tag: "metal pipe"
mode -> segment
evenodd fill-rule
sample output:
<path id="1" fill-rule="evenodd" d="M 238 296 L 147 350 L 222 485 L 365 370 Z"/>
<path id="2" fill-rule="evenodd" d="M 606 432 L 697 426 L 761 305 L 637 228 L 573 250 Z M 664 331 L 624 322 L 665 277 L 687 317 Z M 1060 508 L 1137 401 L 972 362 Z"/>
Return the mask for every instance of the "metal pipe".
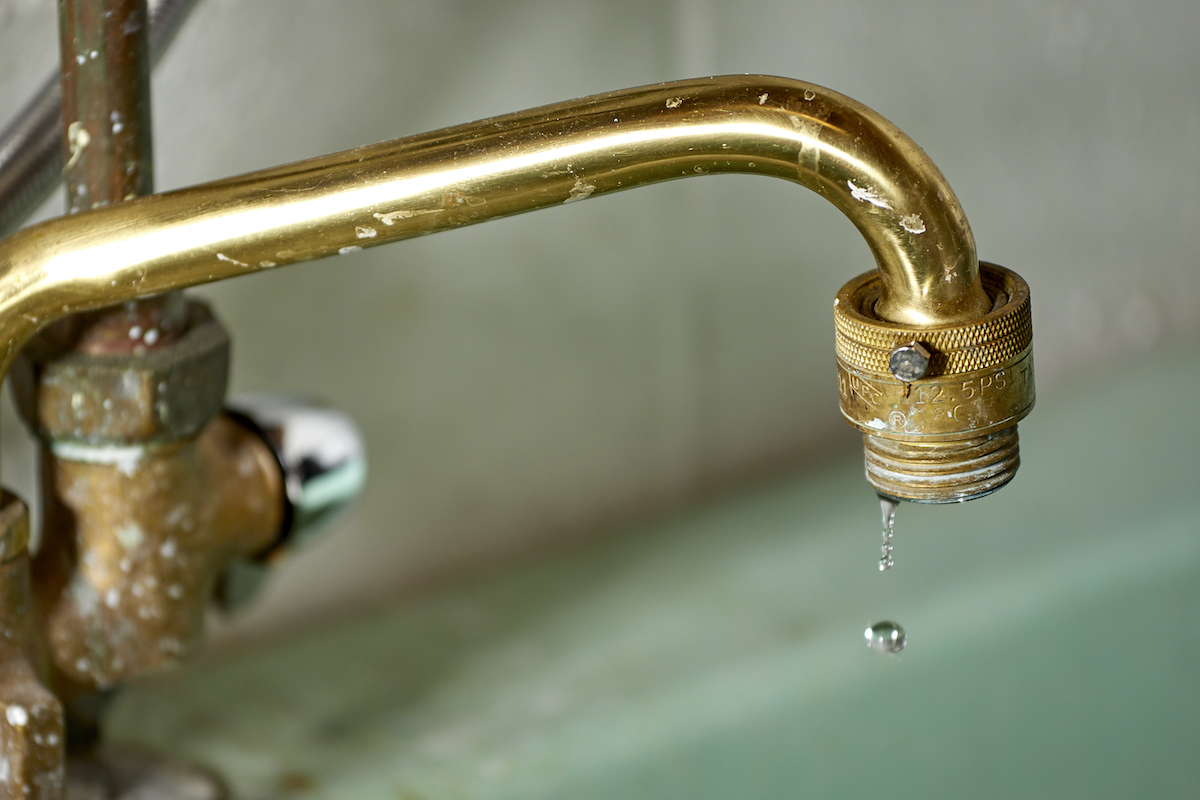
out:
<path id="1" fill-rule="evenodd" d="M 880 491 L 915 500 L 918 492 L 892 486 L 919 480 L 931 459 L 955 477 L 919 499 L 930 503 L 968 499 L 1001 484 L 952 489 L 975 457 L 956 442 L 1017 423 L 1034 402 L 1028 331 L 1028 290 L 1018 277 L 985 290 L 969 225 L 947 182 L 920 148 L 884 118 L 853 100 L 817 86 L 781 78 L 735 76 L 670 83 L 604 94 L 366 147 L 76 214 L 22 230 L 0 243 L 0 375 L 36 330 L 65 315 L 178 289 L 671 179 L 721 173 L 761 174 L 786 179 L 814 190 L 838 207 L 863 234 L 877 262 L 878 274 L 848 297 L 839 325 L 843 412 L 869 436 L 918 441 L 921 456 L 887 454 L 885 471 L 904 475 Z M 874 370 L 896 350 L 913 349 L 928 338 L 961 353 L 935 352 L 923 379 Z M 928 431 L 921 422 L 919 382 L 958 380 L 960 391 L 938 395 L 956 400 Z M 1000 451 L 1006 481 L 1019 463 L 1015 449 Z M 991 396 L 1003 385 L 999 405 Z"/>
<path id="2" fill-rule="evenodd" d="M 151 131 L 146 0 L 59 0 L 60 44 L 63 96 L 63 127 L 67 161 L 63 171 L 68 213 L 107 206 L 153 192 L 153 167 Z"/>
<path id="3" fill-rule="evenodd" d="M 0 243 L 0 377 L 23 344 L 43 327 L 67 315 L 210 282 L 667 180 L 719 173 L 761 174 L 789 180 L 818 192 L 843 212 L 865 237 L 879 270 L 850 282 L 839 297 L 839 382 L 846 418 L 866 433 L 876 487 L 892 496 L 934 503 L 970 499 L 1003 485 L 1018 468 L 1015 425 L 1033 403 L 1030 345 L 1023 337 L 1028 295 L 1022 281 L 989 267 L 985 289 L 969 225 L 945 179 L 919 147 L 873 110 L 821 87 L 781 78 L 739 76 L 678 82 L 600 95 L 305 161 L 177 191 L 134 199 L 92 192 L 113 170 L 100 170 L 77 182 L 92 208 L 20 231 Z M 131 630 L 120 596 L 141 575 L 125 551 L 114 548 L 114 520 L 135 519 L 141 532 L 165 517 L 150 499 L 177 498 L 215 497 L 201 549 L 219 559 L 232 554 L 221 534 L 261 551 L 272 539 L 279 486 L 248 487 L 226 452 L 210 459 L 186 453 L 221 433 L 222 419 L 196 438 L 138 452 L 138 470 L 114 468 L 112 446 L 75 448 L 99 459 L 57 459 L 54 481 L 72 503 L 92 489 L 99 501 L 48 508 L 72 519 L 51 528 L 77 527 L 78 565 L 44 550 L 38 588 L 63 695 L 109 685 L 180 654 L 196 639 L 198 616 L 170 604 L 187 594 L 181 579 L 168 585 L 125 652 L 108 645 Z M 137 537 L 148 575 L 161 587 L 154 559 L 175 551 L 184 523 L 161 528 L 162 538 Z M 204 567 L 190 576 L 203 599 L 217 574 L 216 562 L 189 558 Z M 130 180 L 119 191 L 135 195 L 146 172 L 122 153 Z M 80 143 L 77 127 L 67 167 L 81 163 L 91 141 Z M 61 0 L 65 7 L 119 0 Z M 243 531 L 220 514 L 255 523 Z M 873 448 L 874 436 L 900 445 Z M 909 358 L 898 367 L 891 364 L 897 352 Z M 227 492 L 208 484 L 226 478 Z"/>
<path id="4" fill-rule="evenodd" d="M 0 367 L 5 371 L 19 347 L 38 329 L 67 314 L 191 286 L 675 178 L 724 173 L 764 174 L 806 185 L 836 205 L 861 231 L 877 261 L 884 287 L 875 311 L 884 319 L 917 326 L 949 324 L 982 316 L 993 304 L 982 288 L 971 231 L 949 185 L 921 149 L 883 117 L 849 98 L 820 87 L 784 78 L 736 76 L 676 82 L 600 95 L 371 146 L 85 212 L 24 229 L 0 243 Z"/>
<path id="5" fill-rule="evenodd" d="M 59 186 L 63 165 L 62 96 L 60 74 L 56 71 L 45 80 L 37 93 L 0 135 L 0 236 L 5 236 L 19 228 L 25 220 Z M 151 62 L 155 64 L 167 48 L 196 0 L 148 0 L 147 9 L 150 22 L 149 45 Z"/>
<path id="6" fill-rule="evenodd" d="M 63 171 L 68 213 L 120 203 L 153 192 L 153 161 L 151 123 L 147 0 L 60 0 L 59 9 L 65 163 Z M 170 293 L 127 303 L 89 315 L 77 315 L 55 328 L 54 335 L 78 351 L 97 355 L 125 354 L 165 347 L 178 337 L 186 320 L 185 306 L 179 293 Z M 153 342 L 136 333 L 156 330 Z"/>

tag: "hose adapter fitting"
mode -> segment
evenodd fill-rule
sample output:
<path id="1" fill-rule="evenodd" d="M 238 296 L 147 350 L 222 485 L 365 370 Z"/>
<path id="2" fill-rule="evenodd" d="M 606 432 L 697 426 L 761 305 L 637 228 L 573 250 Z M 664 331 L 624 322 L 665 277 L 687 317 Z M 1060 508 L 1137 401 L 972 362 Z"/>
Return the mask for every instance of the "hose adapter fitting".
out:
<path id="1" fill-rule="evenodd" d="M 1019 465 L 1017 422 L 1028 414 L 1034 402 L 1030 293 L 1027 283 L 1014 272 L 980 261 L 983 288 L 994 303 L 990 312 L 977 319 L 958 324 L 921 328 L 887 322 L 876 316 L 875 309 L 884 287 L 877 270 L 850 280 L 834 300 L 840 407 L 846 419 L 864 434 L 867 480 L 882 496 L 922 503 L 962 502 L 992 493 L 1012 479 Z"/>

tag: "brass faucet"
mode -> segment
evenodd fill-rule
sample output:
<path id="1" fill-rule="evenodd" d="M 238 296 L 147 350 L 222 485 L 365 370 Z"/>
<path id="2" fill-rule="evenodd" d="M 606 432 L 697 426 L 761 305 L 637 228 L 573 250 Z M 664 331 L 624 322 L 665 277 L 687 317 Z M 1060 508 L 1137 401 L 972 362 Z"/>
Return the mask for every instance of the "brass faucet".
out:
<path id="1" fill-rule="evenodd" d="M 274 553 L 291 507 L 286 501 L 286 479 L 255 432 L 222 413 L 226 344 L 205 310 L 180 300 L 176 290 L 668 180 L 726 173 L 762 174 L 798 183 L 827 198 L 859 228 L 878 267 L 846 284 L 834 300 L 837 370 L 843 416 L 864 434 L 868 481 L 886 497 L 928 503 L 960 502 L 990 493 L 1011 480 L 1019 464 L 1016 427 L 1034 402 L 1029 289 L 1019 275 L 978 260 L 969 224 L 943 176 L 919 147 L 883 117 L 849 98 L 815 85 L 778 77 L 730 76 L 673 82 L 598 95 L 286 165 L 199 186 L 105 204 L 16 232 L 0 243 L 0 377 L 14 365 L 23 412 L 46 441 L 47 531 L 29 586 L 26 518 L 15 498 L 0 509 L 0 584 L 6 620 L 18 613 L 27 647 L 8 656 L 13 681 L 0 680 L 0 707 L 10 711 L 3 746 L 32 764 L 21 781 L 41 780 L 42 797 L 60 797 L 62 770 L 62 725 L 59 699 L 78 717 L 94 693 L 184 658 L 197 648 L 203 612 L 231 559 Z M 165 298 L 128 312 L 162 325 L 153 343 L 126 327 L 112 337 L 111 312 L 97 334 L 52 324 L 71 315 L 149 298 Z M 38 697 L 37 745 L 13 735 L 33 729 L 28 696 Z M 184 352 L 155 367 L 158 337 Z M 77 131 L 67 131 L 72 157 L 87 150 Z M 155 597 L 134 609 L 127 597 Z"/>
<path id="2" fill-rule="evenodd" d="M 867 436 L 871 480 L 883 493 L 903 499 L 948 503 L 981 495 L 1010 479 L 1017 465 L 1013 429 L 1033 402 L 1029 293 L 1025 282 L 1007 270 L 978 262 L 970 227 L 949 185 L 922 150 L 887 120 L 853 100 L 818 86 L 772 76 L 734 76 L 683 81 L 604 94 L 397 140 L 79 213 L 19 231 L 0 245 L 0 372 L 37 331 L 63 316 L 206 283 L 677 178 L 726 173 L 764 174 L 807 186 L 837 206 L 863 234 L 877 262 L 877 271 L 847 283 L 834 302 L 842 413 Z M 984 461 L 1001 438 L 1008 443 L 996 477 L 977 487 Z"/>

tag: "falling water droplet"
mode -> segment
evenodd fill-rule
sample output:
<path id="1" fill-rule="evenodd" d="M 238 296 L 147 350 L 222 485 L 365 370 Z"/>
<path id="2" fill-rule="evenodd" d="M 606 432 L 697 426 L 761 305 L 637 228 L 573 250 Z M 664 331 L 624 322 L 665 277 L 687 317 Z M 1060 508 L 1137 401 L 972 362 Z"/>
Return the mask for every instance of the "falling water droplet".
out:
<path id="1" fill-rule="evenodd" d="M 880 572 L 886 570 L 893 566 L 894 562 L 892 556 L 893 547 L 892 543 L 896 511 L 899 505 L 898 501 L 880 495 L 883 528 L 882 532 L 883 540 L 879 565 Z"/>
<path id="2" fill-rule="evenodd" d="M 892 654 L 899 653 L 906 646 L 906 634 L 903 628 L 897 623 L 890 621 L 881 621 L 866 629 L 864 634 L 868 647 L 880 653 Z"/>

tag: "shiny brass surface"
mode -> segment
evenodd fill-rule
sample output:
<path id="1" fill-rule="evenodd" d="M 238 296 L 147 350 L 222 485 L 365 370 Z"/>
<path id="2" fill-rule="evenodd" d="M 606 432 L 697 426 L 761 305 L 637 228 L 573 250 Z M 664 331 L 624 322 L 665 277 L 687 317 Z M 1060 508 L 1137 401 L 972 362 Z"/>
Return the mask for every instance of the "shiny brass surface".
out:
<path id="1" fill-rule="evenodd" d="M 0 374 L 35 333 L 67 315 L 139 300 L 179 289 L 672 179 L 724 173 L 763 174 L 803 185 L 831 201 L 864 235 L 878 270 L 850 282 L 836 301 L 837 353 L 843 412 L 867 437 L 868 479 L 885 494 L 927 502 L 951 502 L 981 495 L 1010 479 L 1018 464 L 1015 425 L 1033 401 L 1028 289 L 1012 272 L 977 263 L 972 233 L 950 187 L 922 150 L 876 112 L 824 88 L 779 77 L 733 76 L 670 83 L 604 94 L 375 145 L 163 194 L 131 199 L 136 187 L 107 205 L 28 228 L 0 242 Z M 274 542 L 283 517 L 279 469 L 260 441 L 222 417 L 193 438 L 151 444 L 153 431 L 114 437 L 99 432 L 116 424 L 99 413 L 84 426 L 65 389 L 47 412 L 40 399 L 26 405 L 55 443 L 45 462 L 48 537 L 34 564 L 36 605 L 54 690 L 67 701 L 175 663 L 198 647 L 204 610 L 223 567 L 238 555 L 258 555 Z M 141 323 L 139 305 L 128 321 L 106 311 L 98 334 L 65 325 L 50 338 L 97 357 L 113 356 Z M 929 356 L 918 381 L 902 382 L 888 368 L 889 356 L 901 343 Z M 46 390 L 45 369 L 30 380 Z M 102 409 L 107 389 L 91 393 Z"/>
<path id="2" fill-rule="evenodd" d="M 942 175 L 918 146 L 881 116 L 858 103 L 821 87 L 783 78 L 736 76 L 675 82 L 600 95 L 371 146 L 77 214 L 22 230 L 0 243 L 0 364 L 2 368 L 37 329 L 63 315 L 185 287 L 672 179 L 733 172 L 769 175 L 805 185 L 837 205 L 864 235 L 877 261 L 884 286 L 877 311 L 887 319 L 917 327 L 965 322 L 989 311 L 991 304 L 980 284 L 973 238 L 963 212 Z"/>
<path id="3" fill-rule="evenodd" d="M 1026 350 L 1032 342 L 1032 323 L 1029 288 L 1022 278 L 1002 267 L 984 262 L 980 265 L 984 290 L 989 299 L 988 311 L 960 324 L 932 326 L 915 326 L 898 324 L 881 317 L 878 312 L 883 286 L 876 273 L 865 273 L 847 283 L 838 294 L 834 307 L 837 355 L 840 361 L 853 369 L 872 374 L 891 375 L 890 356 L 898 345 L 917 341 L 930 349 L 932 355 L 925 377 L 929 378 L 987 368 L 1006 362 Z"/>
<path id="4" fill-rule="evenodd" d="M 17 375 L 22 408 L 44 437 L 45 537 L 30 574 L 24 506 L 0 508 L 0 608 L 5 626 L 0 648 L 0 744 L 10 766 L 8 793 L 55 799 L 63 794 L 64 703 L 75 731 L 94 723 L 96 699 L 121 682 L 177 664 L 200 647 L 206 608 L 230 564 L 269 552 L 285 523 L 285 489 L 278 462 L 260 438 L 225 416 L 206 423 L 223 393 L 227 342 L 188 316 L 175 290 L 676 178 L 728 173 L 760 174 L 792 181 L 819 193 L 845 214 L 867 240 L 878 270 L 847 283 L 835 303 L 839 387 L 845 418 L 864 432 L 868 480 L 885 495 L 923 502 L 958 502 L 993 491 L 1011 479 L 1019 463 L 1016 424 L 1034 402 L 1028 288 L 1011 272 L 977 262 L 971 229 L 948 184 L 921 149 L 880 115 L 828 89 L 782 78 L 739 76 L 684 81 L 599 95 L 371 146 L 154 196 L 150 155 L 144 0 L 61 0 L 67 191 L 73 215 L 24 229 L 0 243 L 0 377 L 35 334 L 58 322 L 29 350 Z"/>
<path id="5" fill-rule="evenodd" d="M 66 699 L 172 666 L 195 652 L 202 641 L 204 619 L 217 580 L 232 558 L 257 554 L 274 543 L 282 523 L 284 503 L 280 474 L 272 454 L 258 437 L 224 415 L 211 422 L 198 437 L 158 447 L 120 449 L 108 447 L 45 460 L 43 481 L 55 488 L 45 514 L 48 536 L 33 564 L 40 629 L 44 632 L 56 693 Z"/>
<path id="6" fill-rule="evenodd" d="M 870 273 L 857 277 L 841 289 L 834 304 L 840 402 L 844 418 L 865 434 L 868 480 L 884 495 L 921 502 L 958 502 L 990 493 L 1011 479 L 1019 464 L 1015 424 L 1031 411 L 1035 398 L 1032 359 L 1032 323 L 1028 285 L 1017 275 L 1001 267 L 985 263 L 981 265 L 983 285 L 992 302 L 992 311 L 966 323 L 924 328 L 900 325 L 877 318 L 875 310 L 883 288 L 877 275 Z M 914 341 L 929 353 L 929 367 L 922 379 L 905 383 L 893 373 L 888 360 L 895 348 Z"/>
<path id="7" fill-rule="evenodd" d="M 1034 399 L 1032 365 L 1032 331 L 1028 285 L 1014 273 L 991 264 L 981 265 L 994 307 L 991 312 L 965 324 L 920 329 L 876 319 L 871 310 L 880 291 L 878 276 L 871 273 L 852 280 L 839 293 L 834 306 L 841 407 L 846 420 L 864 433 L 885 434 L 894 439 L 913 441 L 951 440 L 972 438 L 1010 426 L 1029 413 Z M 932 354 L 926 377 L 908 384 L 892 375 L 887 360 L 895 346 L 913 340 L 921 342 Z"/>

